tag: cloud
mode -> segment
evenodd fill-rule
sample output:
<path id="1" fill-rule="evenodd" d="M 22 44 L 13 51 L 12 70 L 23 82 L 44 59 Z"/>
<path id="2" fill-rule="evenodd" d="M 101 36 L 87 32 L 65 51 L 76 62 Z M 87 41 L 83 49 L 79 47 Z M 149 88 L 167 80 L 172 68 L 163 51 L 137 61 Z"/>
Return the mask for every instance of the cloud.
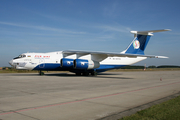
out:
<path id="1" fill-rule="evenodd" d="M 113 31 L 118 32 L 129 33 L 130 29 L 131 28 L 125 27 L 118 27 L 112 26 L 104 25 L 102 26 L 98 26 L 98 28 L 103 29 L 105 31 Z"/>
<path id="2" fill-rule="evenodd" d="M 5 25 L 13 26 L 27 28 L 35 29 L 40 30 L 51 31 L 63 33 L 72 34 L 86 34 L 86 32 L 73 31 L 64 29 L 55 28 L 44 26 L 38 26 L 28 25 L 15 23 L 5 22 L 0 21 L 0 24 Z"/>
<path id="3" fill-rule="evenodd" d="M 35 13 L 43 17 L 54 21 L 58 21 L 58 22 L 60 21 L 64 23 L 64 22 L 68 24 L 72 24 L 70 25 L 75 26 L 81 28 L 86 28 L 86 30 L 91 30 L 92 27 L 93 29 L 93 31 L 99 31 L 99 29 L 104 31 L 108 31 L 117 32 L 129 33 L 130 30 L 131 32 L 131 28 L 121 25 L 117 23 L 113 24 L 115 23 L 112 23 L 108 25 L 102 24 L 103 23 L 87 22 L 76 19 L 73 18 L 73 21 L 71 18 L 70 22 L 69 19 L 61 16 L 62 17 L 50 15 L 46 14 L 38 13 Z M 112 9 L 111 8 L 109 12 L 109 9 L 107 14 L 113 14 L 114 12 L 114 10 L 115 12 L 117 8 L 117 4 L 115 3 L 111 5 Z"/>

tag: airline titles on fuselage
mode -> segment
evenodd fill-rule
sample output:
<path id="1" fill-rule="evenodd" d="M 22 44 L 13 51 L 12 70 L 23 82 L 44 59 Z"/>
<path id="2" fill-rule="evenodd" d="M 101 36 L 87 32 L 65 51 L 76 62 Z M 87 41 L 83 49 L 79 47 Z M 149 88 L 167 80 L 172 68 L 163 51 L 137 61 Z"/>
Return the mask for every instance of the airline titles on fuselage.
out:
<path id="1" fill-rule="evenodd" d="M 47 55 L 48 56 L 40 55 L 35 55 L 34 59 L 35 58 L 36 59 L 40 58 L 44 58 L 49 59 L 51 57 Z"/>

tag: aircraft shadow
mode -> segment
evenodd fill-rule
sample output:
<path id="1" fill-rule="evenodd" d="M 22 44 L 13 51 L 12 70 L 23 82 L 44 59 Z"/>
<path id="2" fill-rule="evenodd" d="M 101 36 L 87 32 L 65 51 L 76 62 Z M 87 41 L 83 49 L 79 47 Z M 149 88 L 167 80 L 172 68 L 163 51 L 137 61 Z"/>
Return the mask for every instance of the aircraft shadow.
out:
<path id="1" fill-rule="evenodd" d="M 74 74 L 62 73 L 51 73 L 53 74 L 49 73 L 47 74 L 42 75 L 45 76 L 53 76 L 66 77 L 79 77 Z"/>
<path id="2" fill-rule="evenodd" d="M 76 76 L 75 74 L 63 73 L 46 73 L 43 75 L 42 76 L 50 76 L 65 77 L 85 77 L 83 78 L 87 77 L 98 78 L 103 78 L 118 79 L 132 79 L 134 78 L 124 77 L 118 77 L 121 75 L 123 74 L 117 73 L 100 73 L 96 76 L 90 76 L 92 75 L 86 76 Z M 11 74 L 5 74 L 2 76 L 40 76 L 38 73 L 11 73 L 13 74 L 9 73 Z M 116 75 L 120 75 L 118 76 Z"/>
<path id="3" fill-rule="evenodd" d="M 117 73 L 111 72 L 113 73 L 108 72 L 106 73 L 98 73 L 98 75 L 122 75 L 122 73 Z"/>
<path id="4" fill-rule="evenodd" d="M 86 76 L 76 76 L 75 74 L 61 73 L 57 73 L 53 74 L 46 74 L 43 76 L 53 76 L 66 77 L 86 77 L 99 78 L 105 78 L 118 79 L 134 79 L 132 78 L 127 77 L 123 77 L 111 76 L 114 75 L 121 75 L 123 74 L 115 73 L 101 73 L 96 76 L 90 76 L 92 75 Z"/>
<path id="5" fill-rule="evenodd" d="M 132 79 L 134 78 L 124 77 L 119 77 L 113 76 L 115 77 L 111 76 L 112 77 L 108 76 L 95 76 L 98 78 L 104 78 L 117 79 Z"/>
<path id="6" fill-rule="evenodd" d="M 8 73 L 6 74 L 2 75 L 4 76 L 39 76 L 39 74 L 37 73 Z"/>

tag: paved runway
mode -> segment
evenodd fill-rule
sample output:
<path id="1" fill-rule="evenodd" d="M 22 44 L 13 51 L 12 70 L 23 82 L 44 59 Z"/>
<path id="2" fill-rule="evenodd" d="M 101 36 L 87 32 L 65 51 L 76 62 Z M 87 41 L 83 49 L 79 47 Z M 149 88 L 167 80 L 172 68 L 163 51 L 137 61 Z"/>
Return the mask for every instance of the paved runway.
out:
<path id="1" fill-rule="evenodd" d="M 98 119 L 129 109 L 139 106 L 176 93 L 180 92 L 180 71 L 151 71 L 153 72 L 145 71 L 140 72 L 107 72 L 101 74 L 96 77 L 92 77 L 76 76 L 74 74 L 52 73 L 47 74 L 43 76 L 40 76 L 35 73 L 11 74 L 0 74 L 0 120 L 71 120 L 69 119 L 78 120 L 91 120 Z"/>

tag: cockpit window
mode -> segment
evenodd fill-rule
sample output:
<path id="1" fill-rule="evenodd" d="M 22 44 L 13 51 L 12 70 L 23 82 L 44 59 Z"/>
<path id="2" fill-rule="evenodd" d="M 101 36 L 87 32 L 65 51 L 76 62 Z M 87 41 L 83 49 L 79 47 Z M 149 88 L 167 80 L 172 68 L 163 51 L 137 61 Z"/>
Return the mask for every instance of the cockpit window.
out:
<path id="1" fill-rule="evenodd" d="M 19 56 L 14 58 L 15 59 L 23 58 L 27 56 L 22 54 L 20 55 Z"/>

